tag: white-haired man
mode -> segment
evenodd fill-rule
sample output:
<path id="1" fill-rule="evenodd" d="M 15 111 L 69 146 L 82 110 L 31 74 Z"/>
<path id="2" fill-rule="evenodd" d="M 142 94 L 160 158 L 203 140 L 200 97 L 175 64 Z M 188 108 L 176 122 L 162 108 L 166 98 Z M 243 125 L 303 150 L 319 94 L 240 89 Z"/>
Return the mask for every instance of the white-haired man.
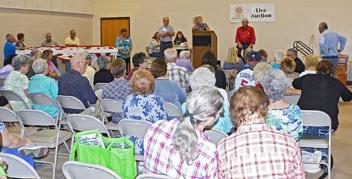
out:
<path id="1" fill-rule="evenodd" d="M 242 50 L 246 50 L 248 47 L 252 48 L 256 41 L 256 38 L 254 28 L 248 25 L 249 23 L 248 19 L 247 18 L 243 18 L 242 21 L 242 26 L 238 27 L 236 33 L 236 37 L 235 42 L 237 43 L 238 53 L 238 58 L 239 56 L 242 60 L 243 59 L 242 54 L 241 55 Z"/>
<path id="2" fill-rule="evenodd" d="M 174 48 L 169 48 L 164 51 L 165 59 L 167 62 L 167 77 L 169 80 L 173 80 L 179 83 L 181 87 L 185 89 L 188 93 L 190 91 L 189 74 L 186 68 L 179 66 L 176 64 L 177 56 L 177 50 Z"/>
<path id="3" fill-rule="evenodd" d="M 85 106 L 89 108 L 90 104 L 95 104 L 97 100 L 97 97 L 96 97 L 92 88 L 87 78 L 81 75 L 85 73 L 87 64 L 86 60 L 83 56 L 79 55 L 73 57 L 71 61 L 71 65 L 72 69 L 65 73 L 60 76 L 58 83 L 59 91 L 59 95 L 62 95 L 73 96 L 79 99 Z M 70 109 L 63 109 L 68 113 L 78 113 L 83 111 L 79 111 Z"/>

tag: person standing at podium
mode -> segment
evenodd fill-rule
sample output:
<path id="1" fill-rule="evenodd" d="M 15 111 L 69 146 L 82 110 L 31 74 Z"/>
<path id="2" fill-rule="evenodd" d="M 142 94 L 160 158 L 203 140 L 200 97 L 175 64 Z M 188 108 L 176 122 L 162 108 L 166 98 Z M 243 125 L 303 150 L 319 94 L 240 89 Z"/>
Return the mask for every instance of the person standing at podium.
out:
<path id="1" fill-rule="evenodd" d="M 208 31 L 210 30 L 209 26 L 205 23 L 203 23 L 203 19 L 202 16 L 197 16 L 195 17 L 194 18 L 194 22 L 193 22 L 194 24 L 192 28 L 192 30 L 199 31 Z"/>
<path id="2" fill-rule="evenodd" d="M 164 17 L 163 20 L 163 25 L 159 28 L 158 33 L 159 31 L 158 35 L 160 36 L 160 53 L 163 58 L 164 55 L 164 51 L 169 48 L 171 48 L 173 47 L 172 38 L 175 34 L 175 32 L 173 26 L 169 25 L 169 17 Z"/>
<path id="3" fill-rule="evenodd" d="M 243 49 L 245 51 L 248 47 L 253 48 L 253 44 L 254 45 L 256 40 L 254 28 L 248 25 L 249 23 L 248 19 L 246 17 L 242 19 L 242 26 L 237 28 L 235 42 L 237 43 L 238 55 L 239 58 L 243 59 L 243 57 L 241 53 Z"/>

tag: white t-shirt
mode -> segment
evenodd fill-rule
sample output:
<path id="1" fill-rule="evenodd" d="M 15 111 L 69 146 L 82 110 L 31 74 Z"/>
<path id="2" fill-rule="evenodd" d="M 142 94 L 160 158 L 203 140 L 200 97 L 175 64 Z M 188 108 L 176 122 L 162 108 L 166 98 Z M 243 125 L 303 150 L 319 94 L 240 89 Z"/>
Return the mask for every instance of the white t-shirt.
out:
<path id="1" fill-rule="evenodd" d="M 308 74 L 316 74 L 316 71 L 312 70 L 307 70 L 303 71 L 302 73 L 300 73 L 299 77 L 301 77 Z"/>
<path id="2" fill-rule="evenodd" d="M 253 70 L 249 69 L 247 69 L 240 71 L 237 75 L 235 80 L 235 84 L 234 89 L 237 90 L 241 87 L 250 86 L 255 86 L 255 83 Z"/>

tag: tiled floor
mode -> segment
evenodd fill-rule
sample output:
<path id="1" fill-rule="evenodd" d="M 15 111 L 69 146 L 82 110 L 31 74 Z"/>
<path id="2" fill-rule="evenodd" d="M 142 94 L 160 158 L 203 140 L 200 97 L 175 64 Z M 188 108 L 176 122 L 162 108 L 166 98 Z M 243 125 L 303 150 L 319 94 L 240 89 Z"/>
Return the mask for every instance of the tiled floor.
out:
<path id="1" fill-rule="evenodd" d="M 352 137 L 352 102 L 347 103 L 339 103 L 340 115 L 340 124 L 339 128 L 333 136 L 332 143 L 332 153 L 334 157 L 334 167 L 332 171 L 332 178 L 341 179 L 348 179 L 352 178 L 352 139 L 349 137 Z M 40 176 L 44 179 L 50 179 L 51 177 L 52 167 L 49 165 L 41 165 L 37 167 L 37 172 L 38 170 Z M 64 162 L 69 158 L 64 156 L 59 156 L 56 175 L 56 179 L 63 179 L 64 177 L 61 169 Z M 313 179 L 318 177 L 316 175 L 307 174 L 307 178 L 311 178 Z M 60 152 L 66 152 L 65 148 L 60 146 Z M 47 158 L 48 160 L 52 159 L 53 155 L 50 154 Z"/>

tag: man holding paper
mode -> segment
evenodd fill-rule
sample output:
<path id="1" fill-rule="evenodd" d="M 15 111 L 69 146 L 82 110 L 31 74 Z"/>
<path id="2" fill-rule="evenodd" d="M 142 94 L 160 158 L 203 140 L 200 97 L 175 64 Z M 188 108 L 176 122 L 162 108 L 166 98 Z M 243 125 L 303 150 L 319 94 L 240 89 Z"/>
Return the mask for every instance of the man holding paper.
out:
<path id="1" fill-rule="evenodd" d="M 159 28 L 158 33 L 159 38 L 160 36 L 160 52 L 163 57 L 164 55 L 164 51 L 169 48 L 172 48 L 173 46 L 172 42 L 172 38 L 175 34 L 175 32 L 173 26 L 169 25 L 169 17 L 164 17 L 163 20 L 163 25 Z"/>

